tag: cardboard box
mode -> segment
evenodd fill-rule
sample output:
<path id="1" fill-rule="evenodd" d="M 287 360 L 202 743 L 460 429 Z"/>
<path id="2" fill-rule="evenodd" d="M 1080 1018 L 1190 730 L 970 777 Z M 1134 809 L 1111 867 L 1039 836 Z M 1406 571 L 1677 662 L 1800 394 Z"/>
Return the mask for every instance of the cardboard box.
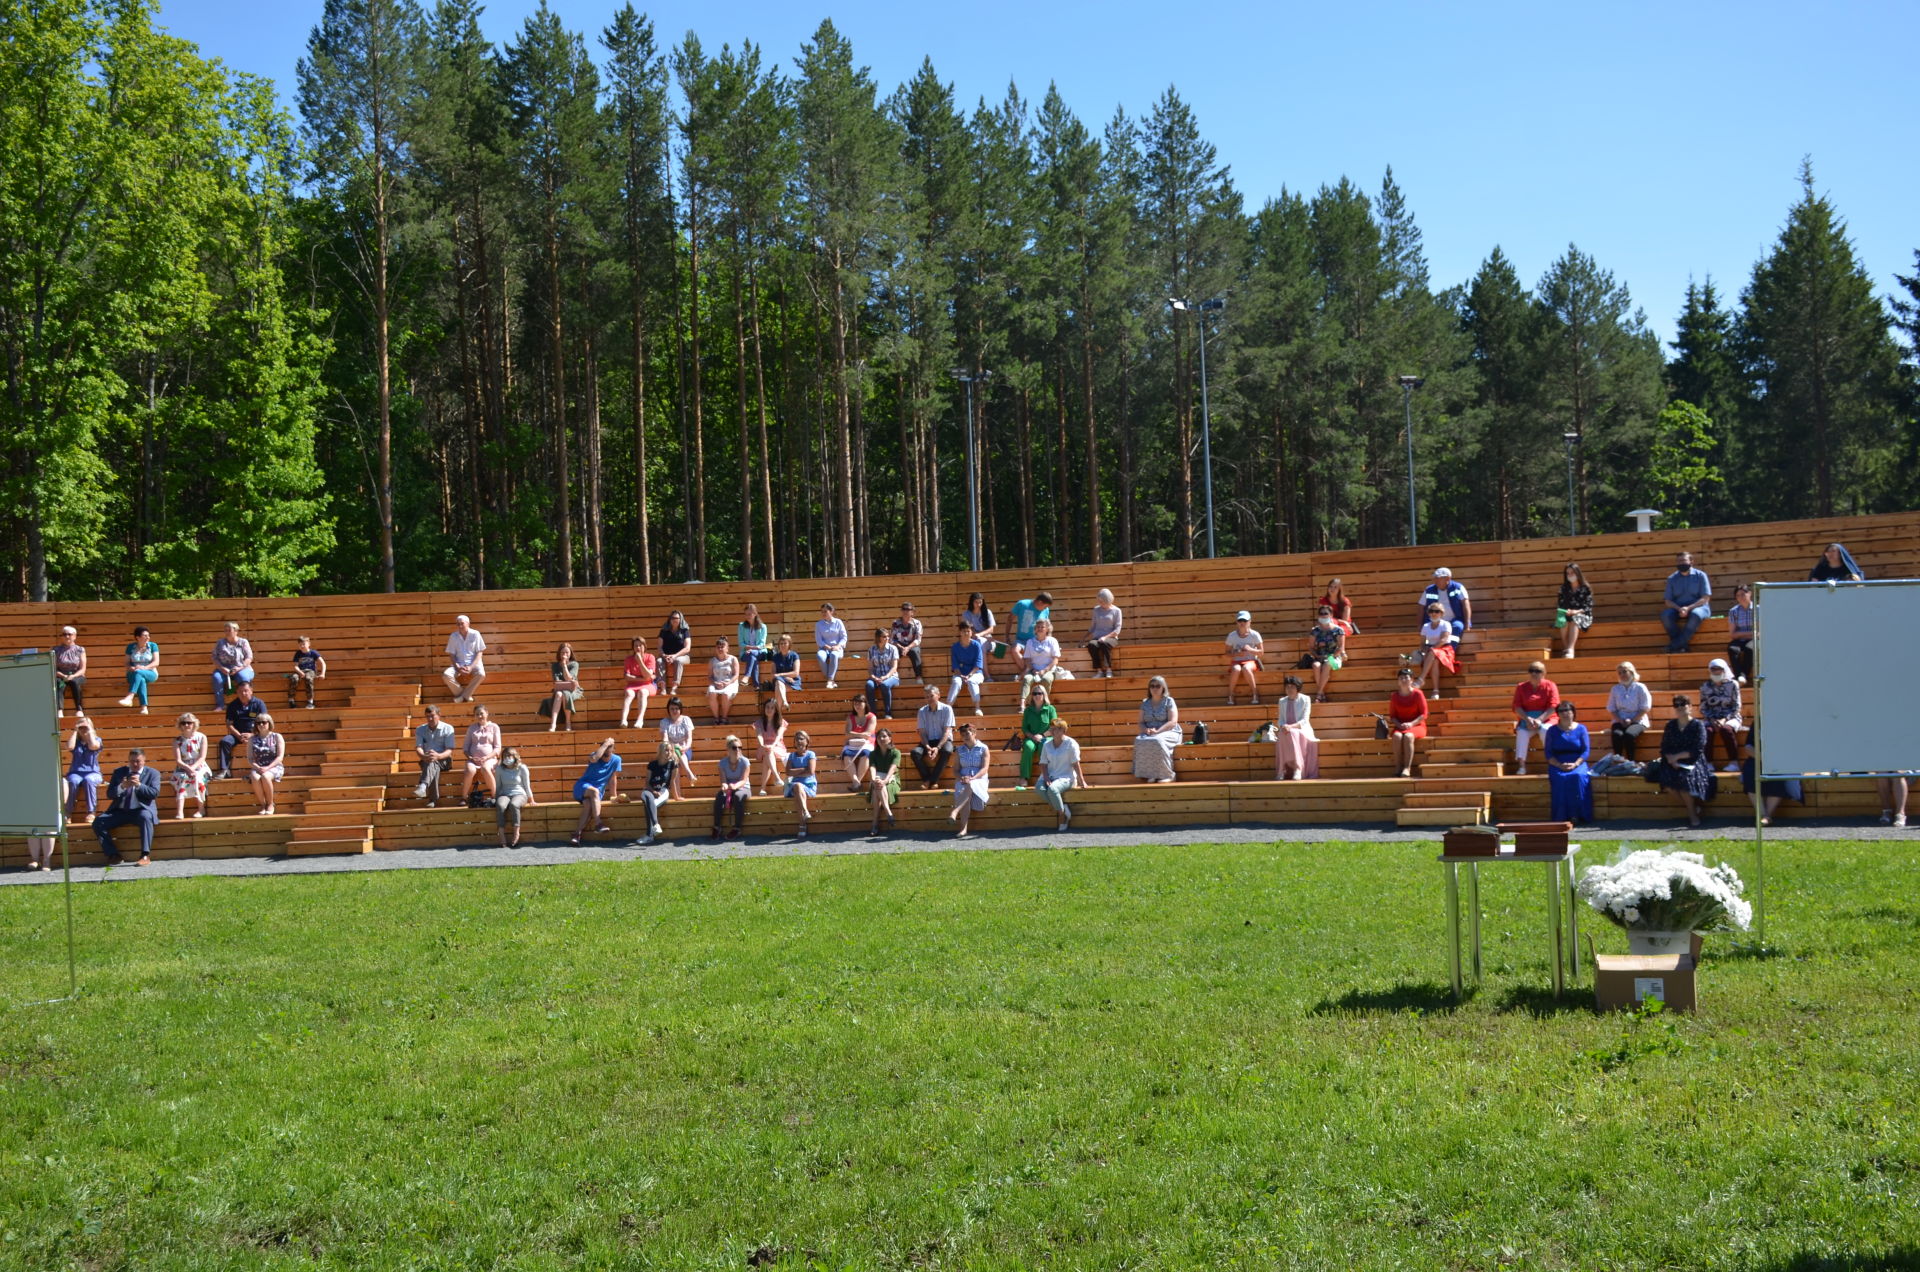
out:
<path id="1" fill-rule="evenodd" d="M 1639 955 L 1594 954 L 1594 982 L 1597 1008 L 1602 1011 L 1631 1009 L 1647 998 L 1660 999 L 1669 1010 L 1694 1011 L 1697 1005 L 1696 975 L 1697 961 L 1693 954 Z"/>

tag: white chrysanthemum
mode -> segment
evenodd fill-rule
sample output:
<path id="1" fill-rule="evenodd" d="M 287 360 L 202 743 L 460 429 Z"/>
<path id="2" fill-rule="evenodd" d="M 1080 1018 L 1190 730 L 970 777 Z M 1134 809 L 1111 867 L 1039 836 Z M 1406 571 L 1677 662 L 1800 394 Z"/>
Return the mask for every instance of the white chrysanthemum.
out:
<path id="1" fill-rule="evenodd" d="M 1743 884 L 1732 867 L 1724 863 L 1709 868 L 1701 854 L 1653 849 L 1623 849 L 1612 863 L 1590 867 L 1580 878 L 1578 891 L 1593 907 L 1618 924 L 1646 930 L 1693 930 L 1718 927 L 1746 928 L 1751 921 L 1751 906 L 1742 898 Z"/>

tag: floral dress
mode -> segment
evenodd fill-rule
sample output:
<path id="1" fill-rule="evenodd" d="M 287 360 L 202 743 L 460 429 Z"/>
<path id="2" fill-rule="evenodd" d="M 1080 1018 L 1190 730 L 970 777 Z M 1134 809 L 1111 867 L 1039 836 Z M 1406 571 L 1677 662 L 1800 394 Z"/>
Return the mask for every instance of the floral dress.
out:
<path id="1" fill-rule="evenodd" d="M 197 800 L 204 802 L 211 769 L 207 760 L 208 742 L 204 734 L 196 730 L 189 737 L 174 739 L 176 761 L 170 782 L 178 792 L 191 795 Z"/>

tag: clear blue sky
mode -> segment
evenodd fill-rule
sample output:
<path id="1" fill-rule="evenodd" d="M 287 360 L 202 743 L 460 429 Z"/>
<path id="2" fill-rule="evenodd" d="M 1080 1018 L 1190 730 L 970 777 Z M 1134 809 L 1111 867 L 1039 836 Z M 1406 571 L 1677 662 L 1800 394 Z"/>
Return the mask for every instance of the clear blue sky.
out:
<path id="1" fill-rule="evenodd" d="M 1466 280 L 1497 243 L 1531 285 L 1571 241 L 1624 281 L 1662 339 L 1669 338 L 1687 281 L 1712 276 L 1731 300 L 1777 233 L 1795 196 L 1801 156 L 1812 156 L 1817 186 L 1834 200 L 1883 295 L 1920 247 L 1920 146 L 1911 55 L 1920 44 L 1920 5 L 1910 0 L 1788 4 L 1772 0 L 1564 5 L 1473 3 L 1284 4 L 1258 1 L 920 4 L 914 2 L 670 1 L 642 7 L 666 45 L 693 28 L 710 50 L 749 38 L 788 67 L 821 18 L 830 15 L 887 93 L 929 56 L 966 103 L 1002 95 L 1011 79 L 1035 104 L 1053 80 L 1075 112 L 1097 129 L 1119 105 L 1140 116 L 1169 83 L 1179 87 L 1252 209 L 1284 187 L 1310 191 L 1345 174 L 1372 191 L 1390 163 L 1421 226 L 1436 288 Z M 235 67 L 274 78 L 291 105 L 294 68 L 321 7 L 317 0 L 161 0 L 161 24 Z M 597 36 L 617 0 L 549 0 L 571 26 Z M 495 0 L 482 21 L 494 41 L 510 38 L 539 0 Z"/>

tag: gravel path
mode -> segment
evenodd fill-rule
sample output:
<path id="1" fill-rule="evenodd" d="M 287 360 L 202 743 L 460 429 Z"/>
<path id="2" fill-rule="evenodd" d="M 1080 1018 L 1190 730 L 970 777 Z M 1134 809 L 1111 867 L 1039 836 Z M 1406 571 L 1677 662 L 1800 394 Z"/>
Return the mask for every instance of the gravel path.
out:
<path id="1" fill-rule="evenodd" d="M 1173 846 L 1218 843 L 1435 843 L 1439 836 L 1428 830 L 1385 830 L 1371 825 L 1330 825 L 1310 827 L 1190 827 L 1171 830 L 1038 833 L 1024 831 L 982 832 L 959 842 L 949 835 L 905 833 L 871 839 L 861 835 L 816 835 L 804 840 L 784 837 L 718 842 L 696 837 L 643 847 L 630 840 L 604 839 L 573 848 L 563 840 L 506 850 L 493 846 L 392 851 L 337 857 L 160 860 L 148 867 L 77 867 L 71 872 L 76 882 L 125 881 L 211 876 L 270 876 L 407 869 L 561 865 L 584 861 L 692 861 L 885 853 L 1101 848 L 1147 844 Z M 1626 840 L 1648 840 L 1669 843 L 1747 838 L 1752 826 L 1733 823 L 1693 830 L 1658 822 L 1618 822 L 1578 831 L 1577 839 L 1589 844 Z M 1846 821 L 1811 821 L 1769 828 L 1769 840 L 1920 841 L 1920 833 Z M 63 875 L 12 868 L 0 872 L 0 886 L 58 882 Z"/>

